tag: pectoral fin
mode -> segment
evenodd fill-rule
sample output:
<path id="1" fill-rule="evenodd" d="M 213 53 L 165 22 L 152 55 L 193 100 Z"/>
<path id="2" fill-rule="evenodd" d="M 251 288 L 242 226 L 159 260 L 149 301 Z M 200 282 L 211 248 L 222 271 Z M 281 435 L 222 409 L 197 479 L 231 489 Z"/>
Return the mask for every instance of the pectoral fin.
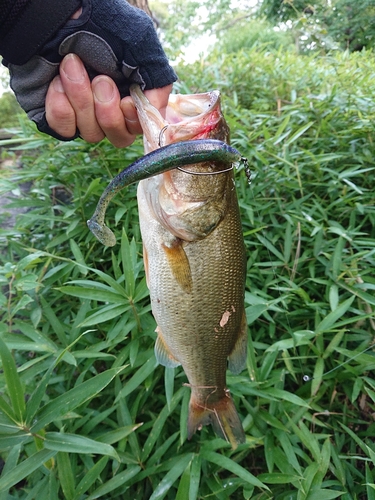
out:
<path id="1" fill-rule="evenodd" d="M 192 293 L 192 278 L 190 266 L 189 261 L 186 254 L 182 244 L 181 240 L 175 239 L 172 246 L 162 245 L 164 251 L 173 276 L 176 280 L 184 292 L 188 293 Z"/>
<path id="2" fill-rule="evenodd" d="M 173 368 L 179 366 L 181 363 L 175 359 L 173 355 L 170 352 L 163 338 L 161 331 L 159 327 L 157 327 L 156 331 L 158 335 L 155 345 L 155 355 L 157 360 L 159 364 L 164 365 L 162 366 Z"/>
<path id="3" fill-rule="evenodd" d="M 244 312 L 242 317 L 239 335 L 237 339 L 236 343 L 228 359 L 228 367 L 233 374 L 239 374 L 243 370 L 246 365 L 247 353 L 247 324 L 245 312 Z"/>

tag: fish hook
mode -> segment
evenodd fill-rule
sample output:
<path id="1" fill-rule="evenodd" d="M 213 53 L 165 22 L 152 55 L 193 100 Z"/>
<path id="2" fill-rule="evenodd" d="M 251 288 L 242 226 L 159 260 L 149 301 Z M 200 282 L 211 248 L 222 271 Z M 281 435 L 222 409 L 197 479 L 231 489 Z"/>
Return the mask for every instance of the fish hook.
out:
<path id="1" fill-rule="evenodd" d="M 160 131 L 159 136 L 159 140 L 158 142 L 159 148 L 162 147 L 162 141 L 163 135 L 167 128 L 168 128 L 168 124 L 164 126 Z"/>
<path id="2" fill-rule="evenodd" d="M 177 169 L 185 173 L 193 175 L 215 175 L 224 173 L 233 170 L 233 163 L 229 168 L 218 171 L 210 172 L 195 172 L 185 169 L 181 167 L 177 167 Z M 251 172 L 248 165 L 248 161 L 246 157 L 241 157 L 239 161 L 244 166 L 245 174 L 249 184 L 251 183 Z"/>
<path id="3" fill-rule="evenodd" d="M 193 175 L 213 175 L 220 174 L 233 170 L 233 165 L 231 165 L 231 167 L 219 171 L 209 172 L 195 172 L 187 170 L 181 167 L 177 167 L 177 169 L 185 173 Z"/>

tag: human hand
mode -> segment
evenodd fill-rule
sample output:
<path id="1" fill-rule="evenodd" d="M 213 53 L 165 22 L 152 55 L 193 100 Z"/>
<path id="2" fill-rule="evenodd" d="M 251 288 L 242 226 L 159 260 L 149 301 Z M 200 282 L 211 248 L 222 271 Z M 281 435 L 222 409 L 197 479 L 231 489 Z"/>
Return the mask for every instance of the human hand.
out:
<path id="1" fill-rule="evenodd" d="M 117 147 L 128 147 L 142 131 L 132 99 L 128 96 L 122 99 L 115 83 L 110 77 L 103 75 L 96 76 L 91 82 L 82 61 L 75 54 L 67 54 L 60 65 L 60 75 L 54 78 L 48 89 L 46 97 L 46 120 L 50 128 L 62 137 L 71 138 L 78 129 L 82 138 L 88 142 L 97 142 L 107 137 L 111 143 Z M 145 90 L 145 95 L 164 117 L 172 84 L 158 89 Z"/>
<path id="2" fill-rule="evenodd" d="M 125 97 L 129 95 L 129 86 L 133 83 L 138 83 L 151 100 L 155 99 L 159 110 L 166 106 L 171 82 L 176 81 L 176 76 L 169 64 L 158 39 L 151 20 L 145 13 L 125 2 L 104 2 L 100 0 L 82 0 L 82 7 L 30 60 L 8 61 L 3 58 L 3 63 L 8 66 L 11 78 L 10 84 L 20 104 L 40 130 L 62 140 L 71 140 L 79 135 L 90 142 L 95 142 L 106 136 L 116 145 L 129 145 L 140 128 L 132 102 Z M 81 62 L 77 65 L 77 55 L 84 64 L 84 71 Z"/>

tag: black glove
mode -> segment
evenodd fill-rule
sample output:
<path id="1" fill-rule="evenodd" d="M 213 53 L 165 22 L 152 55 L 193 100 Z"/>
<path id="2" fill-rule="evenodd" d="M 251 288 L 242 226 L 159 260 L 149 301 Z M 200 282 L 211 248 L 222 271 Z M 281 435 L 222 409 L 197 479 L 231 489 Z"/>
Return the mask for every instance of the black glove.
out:
<path id="1" fill-rule="evenodd" d="M 133 7 L 124 0 L 82 0 L 82 15 L 77 19 L 71 19 L 26 64 L 18 65 L 2 60 L 9 69 L 11 78 L 10 83 L 20 105 L 37 125 L 39 130 L 61 140 L 71 140 L 79 135 L 78 129 L 75 137 L 65 138 L 56 133 L 48 126 L 45 116 L 45 98 L 50 83 L 59 72 L 59 65 L 64 56 L 69 53 L 77 54 L 83 62 L 91 80 L 99 74 L 105 74 L 112 78 L 118 87 L 121 97 L 129 95 L 129 84 L 138 82 L 143 90 L 163 87 L 175 81 L 176 76 L 168 61 L 159 41 L 151 19 L 141 10 Z"/>

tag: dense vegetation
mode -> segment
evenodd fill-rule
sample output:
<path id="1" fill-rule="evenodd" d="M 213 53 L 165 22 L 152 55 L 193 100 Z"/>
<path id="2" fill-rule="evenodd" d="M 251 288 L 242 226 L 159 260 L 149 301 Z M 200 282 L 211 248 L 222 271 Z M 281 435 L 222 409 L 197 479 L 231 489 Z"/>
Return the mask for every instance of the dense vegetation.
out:
<path id="1" fill-rule="evenodd" d="M 20 133 L 23 166 L 1 174 L 2 191 L 13 191 L 12 206 L 27 209 L 12 228 L 1 230 L 0 278 L 1 296 L 0 451 L 5 464 L 0 479 L 0 500 L 11 499 L 190 499 L 268 499 L 325 500 L 337 498 L 348 500 L 375 499 L 375 377 L 374 335 L 375 243 L 374 174 L 375 66 L 373 53 L 303 56 L 257 47 L 228 55 L 212 54 L 210 60 L 179 68 L 179 92 L 196 92 L 218 87 L 222 92 L 225 112 L 232 134 L 232 142 L 250 160 L 252 179 L 250 187 L 242 171 L 236 175 L 248 259 L 246 309 L 249 328 L 248 368 L 238 376 L 228 375 L 228 381 L 247 435 L 247 442 L 234 452 L 207 427 L 187 442 L 186 437 L 187 406 L 190 394 L 183 371 L 157 367 L 153 352 L 155 322 L 151 314 L 144 275 L 134 186 L 114 198 L 107 215 L 119 239 L 113 250 L 101 246 L 85 227 L 108 180 L 143 152 L 140 142 L 125 151 L 112 148 L 106 141 L 94 147 L 81 142 L 62 144 L 39 134 L 23 121 Z M 31 182 L 29 191 L 19 190 L 20 183 Z M 8 143 L 6 156 L 16 154 Z"/>

